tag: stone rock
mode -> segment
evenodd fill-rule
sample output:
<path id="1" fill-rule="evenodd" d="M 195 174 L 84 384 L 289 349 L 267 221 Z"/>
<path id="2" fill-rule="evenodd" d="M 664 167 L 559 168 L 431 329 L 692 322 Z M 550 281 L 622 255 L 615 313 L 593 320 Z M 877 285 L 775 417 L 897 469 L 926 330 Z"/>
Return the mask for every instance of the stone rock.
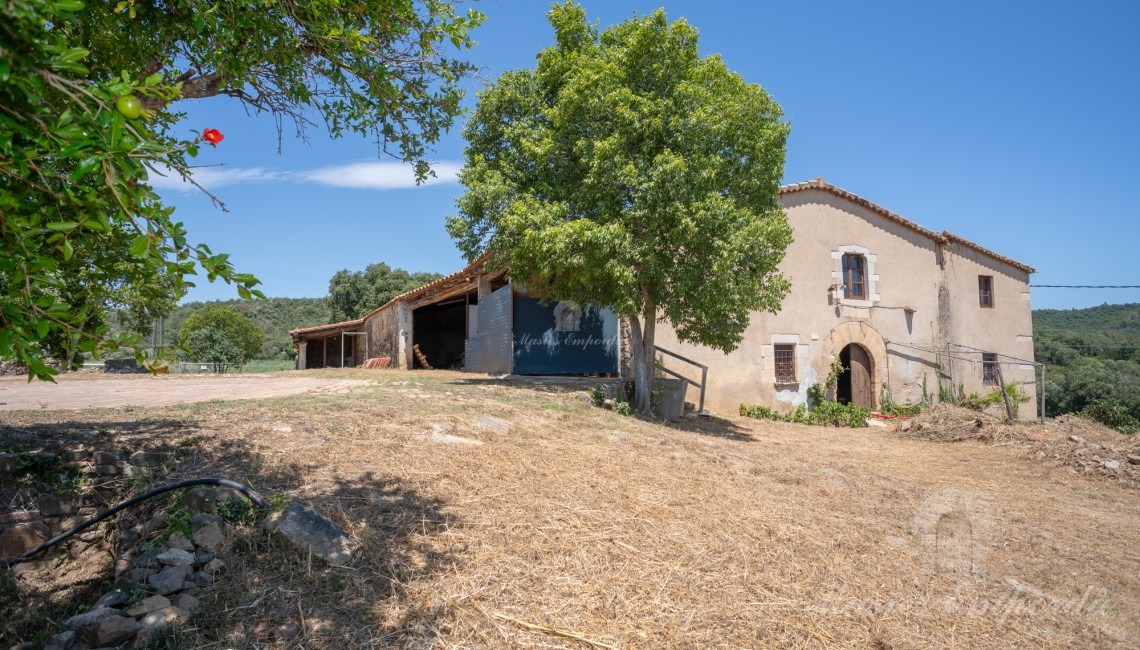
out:
<path id="1" fill-rule="evenodd" d="M 289 433 L 293 431 L 293 428 L 288 424 L 279 422 L 272 425 L 272 431 L 276 432 L 285 433 Z"/>
<path id="2" fill-rule="evenodd" d="M 1130 464 L 1140 465 L 1140 455 L 1127 455 L 1127 459 Z"/>
<path id="3" fill-rule="evenodd" d="M 205 526 L 211 523 L 216 523 L 220 525 L 225 521 L 219 516 L 214 514 L 204 513 L 200 513 L 191 517 L 189 521 L 191 526 L 192 531 L 196 531 Z"/>
<path id="4" fill-rule="evenodd" d="M 48 540 L 50 536 L 47 526 L 39 520 L 18 525 L 0 534 L 0 557 L 16 557 Z"/>
<path id="5" fill-rule="evenodd" d="M 170 537 L 166 545 L 167 549 L 177 549 L 189 552 L 194 552 L 194 545 L 182 532 L 175 532 Z"/>
<path id="6" fill-rule="evenodd" d="M 142 536 L 148 536 L 161 529 L 166 525 L 165 516 L 163 513 L 158 513 L 142 525 Z"/>
<path id="7" fill-rule="evenodd" d="M 92 451 L 81 445 L 61 452 L 61 457 L 66 461 L 72 462 L 86 460 L 90 455 Z"/>
<path id="8" fill-rule="evenodd" d="M 183 589 L 179 592 L 178 596 L 185 595 L 191 596 L 196 598 L 200 596 L 202 589 L 192 582 L 184 583 Z"/>
<path id="9" fill-rule="evenodd" d="M 197 571 L 190 579 L 196 584 L 204 587 L 213 585 L 216 580 L 216 578 L 212 575 L 203 571 Z"/>
<path id="10" fill-rule="evenodd" d="M 121 617 L 121 613 L 117 610 L 106 608 L 98 608 L 69 618 L 64 624 L 67 629 L 81 631 L 91 628 L 112 617 Z"/>
<path id="11" fill-rule="evenodd" d="M 159 562 L 156 559 L 158 553 L 155 551 L 147 551 L 142 553 L 135 559 L 134 564 L 139 567 L 146 567 L 153 566 Z"/>
<path id="12" fill-rule="evenodd" d="M 40 519 L 41 513 L 37 510 L 23 510 L 19 511 L 0 514 L 0 525 L 26 522 Z M 45 524 L 51 525 L 50 522 L 45 522 Z"/>
<path id="13" fill-rule="evenodd" d="M 107 452 L 94 452 L 92 460 L 95 465 L 113 465 L 120 462 L 121 458 L 118 454 L 111 452 Z"/>
<path id="14" fill-rule="evenodd" d="M 267 530 L 276 534 L 288 541 L 300 552 L 306 554 L 310 552 L 334 566 L 342 566 L 351 561 L 353 554 L 359 549 L 360 544 L 348 537 L 341 528 L 321 515 L 315 510 L 294 500 L 285 508 L 273 514 L 264 524 Z"/>
<path id="15" fill-rule="evenodd" d="M 138 621 L 140 631 L 148 631 L 160 628 L 173 623 L 184 623 L 189 620 L 189 613 L 175 606 L 172 606 L 150 612 L 144 616 Z"/>
<path id="16" fill-rule="evenodd" d="M 158 573 L 147 578 L 148 583 L 159 595 L 167 595 L 179 590 L 183 582 L 191 570 L 190 565 L 175 565 L 167 567 Z"/>
<path id="17" fill-rule="evenodd" d="M 215 555 L 203 549 L 198 549 L 195 554 L 195 561 L 194 563 L 195 567 L 200 567 L 212 561 L 215 557 Z"/>
<path id="18" fill-rule="evenodd" d="M 1119 461 L 1111 460 L 1105 460 L 1102 464 L 1105 469 L 1110 470 L 1118 470 L 1122 464 Z"/>
<path id="19" fill-rule="evenodd" d="M 485 443 L 479 440 L 466 438 L 446 433 L 436 431 L 431 434 L 430 439 L 434 442 L 445 444 L 454 444 L 463 445 L 480 446 Z"/>
<path id="20" fill-rule="evenodd" d="M 153 595 L 125 610 L 128 615 L 136 618 L 157 610 L 171 606 L 171 601 L 163 595 Z"/>
<path id="21" fill-rule="evenodd" d="M 120 608 L 131 600 L 132 596 L 130 592 L 118 589 L 114 589 L 105 594 L 97 600 L 92 609 L 107 608 Z"/>
<path id="22" fill-rule="evenodd" d="M 10 474 L 15 472 L 18 464 L 18 461 L 16 455 L 11 453 L 0 453 L 0 474 Z"/>
<path id="23" fill-rule="evenodd" d="M 70 650 L 74 647 L 76 634 L 74 631 L 69 630 L 52 636 L 46 643 L 43 650 Z"/>
<path id="24" fill-rule="evenodd" d="M 196 545 L 209 551 L 216 554 L 225 546 L 225 536 L 220 526 L 217 522 L 211 522 L 201 528 L 193 534 L 193 540 Z"/>
<path id="25" fill-rule="evenodd" d="M 198 599 L 192 595 L 184 593 L 180 593 L 173 601 L 173 606 L 185 612 L 190 615 L 195 615 L 200 611 L 200 607 Z"/>
<path id="26" fill-rule="evenodd" d="M 133 582 L 140 583 L 145 581 L 147 576 L 150 572 L 145 568 L 135 568 L 128 571 L 124 576 Z"/>
<path id="27" fill-rule="evenodd" d="M 35 650 L 35 643 L 30 641 L 26 641 L 12 646 L 8 650 Z"/>
<path id="28" fill-rule="evenodd" d="M 283 641 L 287 641 L 292 639 L 299 635 L 301 631 L 300 626 L 295 623 L 288 623 L 279 626 L 273 630 L 273 636 L 277 639 Z"/>
<path id="29" fill-rule="evenodd" d="M 94 465 L 94 471 L 95 473 L 102 476 L 110 476 L 117 475 L 121 473 L 119 466 L 111 464 L 106 464 L 102 465 Z"/>
<path id="30" fill-rule="evenodd" d="M 160 554 L 154 558 L 164 565 L 192 565 L 194 562 L 194 555 L 189 552 L 177 548 L 173 548 Z"/>
<path id="31" fill-rule="evenodd" d="M 495 432 L 506 432 L 509 428 L 509 423 L 501 419 L 490 416 L 481 416 L 476 419 L 476 425 Z"/>
<path id="32" fill-rule="evenodd" d="M 140 630 L 140 624 L 132 618 L 122 617 L 112 617 L 104 620 L 99 625 L 95 638 L 100 647 L 117 646 L 131 639 Z"/>
<path id="33" fill-rule="evenodd" d="M 170 454 L 160 452 L 136 451 L 129 456 L 129 464 L 141 467 L 154 467 L 163 465 L 170 456 Z"/>
<path id="34" fill-rule="evenodd" d="M 53 517 L 63 515 L 69 515 L 75 513 L 78 508 L 77 497 L 69 495 L 61 495 L 53 493 L 44 493 L 39 496 L 39 506 L 42 515 L 46 517 Z"/>
<path id="35" fill-rule="evenodd" d="M 1070 435 L 1067 439 L 1071 442 L 1081 445 L 1087 444 L 1087 441 L 1083 437 L 1076 435 Z"/>
<path id="36" fill-rule="evenodd" d="M 62 531 L 67 531 L 77 526 L 85 521 L 87 517 L 76 515 L 61 518 L 59 524 L 59 529 Z"/>
<path id="37" fill-rule="evenodd" d="M 206 564 L 201 570 L 211 575 L 216 575 L 225 570 L 226 566 L 223 560 L 215 558 Z"/>

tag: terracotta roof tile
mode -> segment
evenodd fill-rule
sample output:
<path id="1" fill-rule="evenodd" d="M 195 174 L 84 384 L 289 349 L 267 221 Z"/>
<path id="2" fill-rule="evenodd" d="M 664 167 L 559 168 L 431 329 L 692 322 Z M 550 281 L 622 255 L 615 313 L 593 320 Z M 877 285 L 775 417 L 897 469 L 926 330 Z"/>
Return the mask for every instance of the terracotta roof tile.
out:
<path id="1" fill-rule="evenodd" d="M 346 329 L 363 325 L 364 319 L 357 319 L 342 322 L 296 329 L 288 331 L 292 338 L 296 338 L 300 335 L 312 333 L 327 330 Z"/>

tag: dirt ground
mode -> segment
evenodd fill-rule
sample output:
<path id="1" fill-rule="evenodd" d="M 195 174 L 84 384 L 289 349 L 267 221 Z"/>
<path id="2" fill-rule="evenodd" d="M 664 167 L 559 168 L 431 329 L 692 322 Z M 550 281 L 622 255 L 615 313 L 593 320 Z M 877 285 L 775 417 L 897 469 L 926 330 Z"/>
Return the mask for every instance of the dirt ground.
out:
<path id="1" fill-rule="evenodd" d="M 185 647 L 380 648 L 761 648 L 1123 648 L 1140 646 L 1140 488 L 1068 461 L 1068 436 L 1078 434 L 1103 448 L 1134 448 L 1132 440 L 1079 422 L 1025 426 L 1007 435 L 940 441 L 925 426 L 923 435 L 887 429 L 836 429 L 718 416 L 669 425 L 628 418 L 591 406 L 582 386 L 524 385 L 449 372 L 307 371 L 298 379 L 375 381 L 347 392 L 132 409 L 6 411 L 0 415 L 0 439 L 44 444 L 92 428 L 114 441 L 175 443 L 192 452 L 161 482 L 193 476 L 222 476 L 245 482 L 265 494 L 301 499 L 328 514 L 364 545 L 348 568 L 316 566 L 251 528 L 226 558 L 230 572 L 206 593 Z M 20 603 L 67 599 L 67 572 L 55 568 L 25 579 Z"/>
<path id="2" fill-rule="evenodd" d="M 368 384 L 364 379 L 338 379 L 315 376 L 292 376 L 282 373 L 259 375 L 106 375 L 95 373 L 60 374 L 54 383 L 35 380 L 29 383 L 25 377 L 0 377 L 0 411 L 25 410 L 66 410 L 117 407 L 149 407 L 217 400 L 239 400 L 286 396 L 307 393 L 338 392 Z"/>

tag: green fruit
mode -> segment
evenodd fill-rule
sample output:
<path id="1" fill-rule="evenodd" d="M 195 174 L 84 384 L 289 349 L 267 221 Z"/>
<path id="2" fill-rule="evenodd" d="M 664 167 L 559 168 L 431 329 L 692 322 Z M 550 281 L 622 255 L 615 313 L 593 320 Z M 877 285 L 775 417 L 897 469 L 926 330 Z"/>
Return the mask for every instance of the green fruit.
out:
<path id="1" fill-rule="evenodd" d="M 136 119 L 142 115 L 143 111 L 143 106 L 141 101 L 133 95 L 126 95 L 118 98 L 116 102 L 117 110 L 123 115 L 129 119 Z"/>

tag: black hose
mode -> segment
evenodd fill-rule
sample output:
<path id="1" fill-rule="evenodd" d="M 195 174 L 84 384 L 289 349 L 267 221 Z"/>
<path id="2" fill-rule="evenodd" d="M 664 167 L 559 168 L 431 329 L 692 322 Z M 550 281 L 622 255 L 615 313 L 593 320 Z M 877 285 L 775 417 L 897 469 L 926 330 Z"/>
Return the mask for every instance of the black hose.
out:
<path id="1" fill-rule="evenodd" d="M 217 478 L 201 478 L 182 481 L 156 488 L 119 504 L 83 522 L 69 530 L 60 534 L 14 558 L 4 558 L 3 561 L 9 566 L 26 561 L 54 545 L 124 509 L 131 507 L 141 502 L 163 493 L 182 488 L 200 485 L 216 485 L 231 488 L 240 492 L 248 498 L 259 508 L 265 509 L 269 507 L 267 502 L 253 490 L 242 484 L 225 479 Z"/>

